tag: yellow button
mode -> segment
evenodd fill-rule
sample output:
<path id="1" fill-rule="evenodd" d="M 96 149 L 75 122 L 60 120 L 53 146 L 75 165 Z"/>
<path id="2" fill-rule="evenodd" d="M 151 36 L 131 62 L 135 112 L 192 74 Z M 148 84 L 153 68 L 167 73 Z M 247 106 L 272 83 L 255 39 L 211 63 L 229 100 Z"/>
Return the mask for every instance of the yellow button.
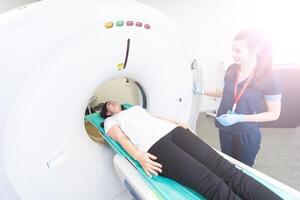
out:
<path id="1" fill-rule="evenodd" d="M 121 63 L 117 64 L 117 69 L 120 70 L 124 69 L 124 63 Z"/>
<path id="2" fill-rule="evenodd" d="M 109 22 L 105 23 L 105 28 L 112 28 L 113 26 L 113 22 Z"/>

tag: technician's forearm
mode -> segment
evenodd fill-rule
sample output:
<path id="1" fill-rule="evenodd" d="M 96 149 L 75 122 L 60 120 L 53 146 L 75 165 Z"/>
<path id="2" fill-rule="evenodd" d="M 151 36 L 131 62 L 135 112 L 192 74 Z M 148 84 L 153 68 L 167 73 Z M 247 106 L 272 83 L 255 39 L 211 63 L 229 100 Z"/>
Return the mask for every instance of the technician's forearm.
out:
<path id="1" fill-rule="evenodd" d="M 264 112 L 262 113 L 249 115 L 245 115 L 245 121 L 248 122 L 260 122 L 273 121 L 278 119 L 280 114 L 281 113 L 271 112 Z"/>
<path id="2" fill-rule="evenodd" d="M 223 93 L 224 92 L 220 89 L 215 89 L 213 90 L 209 89 L 211 90 L 206 90 L 204 91 L 204 95 L 212 97 L 222 97 Z"/>

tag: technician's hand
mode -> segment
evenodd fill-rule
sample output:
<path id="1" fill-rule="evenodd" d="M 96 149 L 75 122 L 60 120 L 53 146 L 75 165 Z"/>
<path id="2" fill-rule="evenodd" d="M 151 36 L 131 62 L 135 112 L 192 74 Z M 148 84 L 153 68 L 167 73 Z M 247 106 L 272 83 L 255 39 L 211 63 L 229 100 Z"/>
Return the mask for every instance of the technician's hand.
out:
<path id="1" fill-rule="evenodd" d="M 198 81 L 193 81 L 193 90 L 192 88 L 193 93 L 199 94 L 200 95 L 204 95 L 204 89 L 203 88 Z"/>
<path id="2" fill-rule="evenodd" d="M 138 161 L 141 165 L 146 173 L 147 173 L 147 175 L 151 177 L 151 173 L 152 174 L 157 176 L 159 171 L 160 174 L 162 171 L 162 165 L 159 163 L 154 161 L 152 161 L 157 159 L 157 157 L 147 152 L 142 152 L 140 156 L 138 157 Z"/>
<path id="3" fill-rule="evenodd" d="M 244 122 L 245 120 L 245 115 L 241 114 L 236 114 L 232 113 L 234 114 L 225 114 L 215 118 L 224 126 L 229 126 L 239 122 Z"/>

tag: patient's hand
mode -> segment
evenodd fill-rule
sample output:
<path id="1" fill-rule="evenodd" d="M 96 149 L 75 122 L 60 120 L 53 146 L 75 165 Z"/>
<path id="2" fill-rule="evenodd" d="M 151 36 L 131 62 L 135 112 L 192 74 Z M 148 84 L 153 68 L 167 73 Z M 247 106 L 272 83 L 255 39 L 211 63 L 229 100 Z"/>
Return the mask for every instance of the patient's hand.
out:
<path id="1" fill-rule="evenodd" d="M 160 174 L 162 171 L 162 165 L 159 163 L 154 161 L 152 161 L 157 159 L 157 157 L 147 152 L 141 152 L 141 153 L 137 159 L 138 162 L 140 163 L 144 170 L 147 174 L 147 175 L 151 177 L 151 173 L 152 174 L 157 176 L 159 171 Z"/>

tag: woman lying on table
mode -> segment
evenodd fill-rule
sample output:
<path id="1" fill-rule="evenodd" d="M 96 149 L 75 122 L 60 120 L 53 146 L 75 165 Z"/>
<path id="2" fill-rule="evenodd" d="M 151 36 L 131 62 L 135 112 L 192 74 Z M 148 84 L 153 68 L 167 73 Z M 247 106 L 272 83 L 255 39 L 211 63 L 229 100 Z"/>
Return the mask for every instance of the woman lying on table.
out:
<path id="1" fill-rule="evenodd" d="M 108 101 L 103 106 L 101 113 L 101 117 L 106 118 L 104 125 L 105 130 L 108 135 L 119 143 L 134 159 L 138 161 L 149 176 L 158 174 L 172 179 L 196 191 L 208 199 L 248 199 L 263 200 L 282 199 L 274 193 L 251 177 L 239 170 L 198 137 L 185 125 L 176 121 L 159 117 L 153 116 L 140 106 L 134 106 L 125 110 L 120 104 L 115 101 Z"/>

